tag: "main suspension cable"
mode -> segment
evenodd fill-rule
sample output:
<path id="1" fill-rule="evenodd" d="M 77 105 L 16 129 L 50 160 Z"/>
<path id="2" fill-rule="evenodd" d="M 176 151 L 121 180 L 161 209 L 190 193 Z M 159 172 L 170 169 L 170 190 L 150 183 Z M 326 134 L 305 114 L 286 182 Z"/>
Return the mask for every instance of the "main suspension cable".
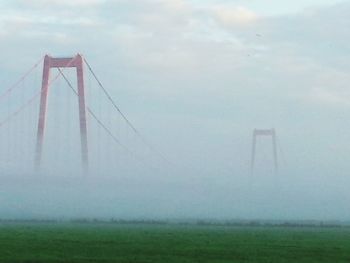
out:
<path id="1" fill-rule="evenodd" d="M 126 151 L 129 155 L 133 157 L 138 161 L 154 171 L 157 170 L 152 166 L 151 166 L 148 164 L 140 157 L 134 153 L 126 146 L 119 141 L 116 136 L 114 136 L 110 129 L 104 125 L 104 124 L 96 115 L 87 104 L 85 106 L 88 112 L 103 129 L 113 140 L 116 143 Z M 69 80 L 64 74 L 60 68 L 58 68 L 59 71 L 62 76 L 70 88 L 74 93 L 75 95 L 79 97 L 79 95 L 77 91 L 75 90 L 73 86 Z"/>
<path id="2" fill-rule="evenodd" d="M 0 128 L 14 117 L 16 116 L 34 102 L 36 98 L 40 96 L 44 91 L 42 88 L 40 91 L 36 93 L 28 100 L 13 112 L 8 114 L 7 118 L 0 122 Z M 60 73 L 59 73 L 48 83 L 48 87 L 49 86 L 54 82 L 57 80 L 60 75 Z M 73 59 L 69 61 L 66 65 L 66 67 L 70 65 L 74 60 L 74 57 Z M 11 89 L 10 92 L 8 93 L 11 93 Z M 62 72 L 61 74 L 64 72 L 60 71 Z M 22 82 L 17 82 L 20 83 Z"/>
<path id="3" fill-rule="evenodd" d="M 44 57 L 40 58 L 32 67 L 19 78 L 18 81 L 6 90 L 0 95 L 0 100 L 4 99 L 6 97 L 10 94 L 12 90 L 16 89 L 19 85 L 21 83 L 31 74 L 33 70 L 37 68 L 39 64 L 43 61 Z"/>
<path id="4" fill-rule="evenodd" d="M 25 102 L 27 103 L 22 104 L 20 108 L 8 115 L 6 119 L 5 119 L 1 122 L 0 123 L 0 127 L 1 127 L 9 121 L 14 117 L 16 116 L 25 109 L 31 104 L 35 101 L 36 97 L 37 99 L 41 93 L 42 92 L 38 92 L 27 101 Z"/>
<path id="5" fill-rule="evenodd" d="M 161 153 L 145 139 L 143 135 L 139 132 L 131 122 L 126 116 L 120 109 L 112 98 L 108 91 L 106 89 L 96 75 L 90 65 L 85 58 L 83 58 L 86 65 L 96 81 L 106 96 L 109 101 L 122 117 L 128 125 L 147 147 L 162 159 L 168 163 L 170 163 L 165 156 Z"/>
<path id="6" fill-rule="evenodd" d="M 128 147 L 121 143 L 118 139 L 111 131 L 97 116 L 91 109 L 87 104 L 86 106 L 85 106 L 88 112 L 103 129 L 113 140 L 116 143 L 132 156 L 138 160 L 139 161 L 141 161 L 141 158 L 137 156 L 136 155 L 136 154 L 131 151 Z M 59 71 L 62 76 L 66 82 L 67 84 L 77 97 L 79 97 L 79 95 L 77 91 L 75 90 L 73 86 L 69 80 L 64 74 L 60 68 L 58 68 Z M 150 168 L 154 169 L 153 167 Z"/>

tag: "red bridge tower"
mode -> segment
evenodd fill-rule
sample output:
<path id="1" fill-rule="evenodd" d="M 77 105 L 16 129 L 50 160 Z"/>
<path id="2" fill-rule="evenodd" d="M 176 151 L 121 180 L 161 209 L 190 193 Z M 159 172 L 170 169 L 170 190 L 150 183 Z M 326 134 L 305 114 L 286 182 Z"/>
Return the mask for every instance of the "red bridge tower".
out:
<path id="1" fill-rule="evenodd" d="M 47 103 L 48 93 L 50 84 L 50 72 L 51 68 L 76 68 L 78 89 L 79 107 L 80 130 L 81 138 L 81 149 L 82 163 L 84 168 L 87 169 L 88 165 L 88 153 L 87 130 L 86 117 L 85 96 L 84 77 L 83 64 L 83 60 L 82 55 L 78 54 L 74 57 L 66 58 L 56 58 L 46 55 L 44 61 L 41 94 L 39 117 L 37 135 L 36 153 L 35 162 L 36 167 L 40 168 L 42 156 L 43 145 L 45 128 L 47 107 Z"/>

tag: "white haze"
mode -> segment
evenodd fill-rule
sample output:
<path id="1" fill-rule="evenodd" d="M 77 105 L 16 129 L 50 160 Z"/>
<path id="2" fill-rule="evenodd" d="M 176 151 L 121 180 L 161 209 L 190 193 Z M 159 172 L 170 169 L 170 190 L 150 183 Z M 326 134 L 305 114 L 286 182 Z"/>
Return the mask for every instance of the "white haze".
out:
<path id="1" fill-rule="evenodd" d="M 81 167 L 79 125 L 77 98 L 61 77 L 50 86 L 48 115 L 41 171 L 33 169 L 39 102 L 38 98 L 8 122 L 0 126 L 0 219 L 70 219 L 74 218 L 123 219 L 227 219 L 334 220 L 349 221 L 350 186 L 350 135 L 349 131 L 350 95 L 348 90 L 350 61 L 348 44 L 350 1 L 285 1 L 284 6 L 278 1 L 269 0 L 269 5 L 260 6 L 259 1 L 187 1 L 176 0 L 92 1 L 30 1 L 18 0 L 0 4 L 0 47 L 2 51 L 0 66 L 0 95 L 45 53 L 55 56 L 71 56 L 79 52 L 83 54 L 121 109 L 142 135 L 156 150 L 150 149 L 126 123 L 106 98 L 87 68 L 85 78 L 88 106 L 130 152 L 118 145 L 92 117 L 88 114 L 89 172 L 85 173 Z M 0 98 L 0 123 L 23 105 L 40 89 L 42 64 L 6 98 Z M 276 128 L 278 139 L 279 172 L 274 173 L 271 141 L 267 138 L 259 138 L 254 174 L 249 170 L 253 128 Z M 63 71 L 76 89 L 75 71 L 68 69 Z M 52 70 L 52 79 L 59 72 Z"/>

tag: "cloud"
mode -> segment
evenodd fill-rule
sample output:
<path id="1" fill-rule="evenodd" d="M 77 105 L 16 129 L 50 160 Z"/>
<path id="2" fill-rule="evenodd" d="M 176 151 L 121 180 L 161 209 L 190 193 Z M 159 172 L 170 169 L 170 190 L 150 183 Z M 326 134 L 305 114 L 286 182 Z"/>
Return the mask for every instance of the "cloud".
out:
<path id="1" fill-rule="evenodd" d="M 336 44 L 344 42 L 342 30 L 322 32 L 322 28 L 330 21 L 337 27 L 347 22 L 341 10 L 346 10 L 346 5 L 317 10 L 312 13 L 275 17 L 261 17 L 253 11 L 241 5 L 223 4 L 197 4 L 181 0 L 94 1 L 77 1 L 73 4 L 97 7 L 92 10 L 81 9 L 78 17 L 67 1 L 60 2 L 64 6 L 58 15 L 52 10 L 47 14 L 42 16 L 34 9 L 22 10 L 18 9 L 0 19 L 17 30 L 16 39 L 24 39 L 33 45 L 40 40 L 52 38 L 48 45 L 53 45 L 51 50 L 71 48 L 74 52 L 78 49 L 100 53 L 104 50 L 109 53 L 108 62 L 118 61 L 120 67 L 148 74 L 154 79 L 143 89 L 149 91 L 181 96 L 190 90 L 195 94 L 199 86 L 209 92 L 214 92 L 218 98 L 234 95 L 245 97 L 249 93 L 253 94 L 252 98 L 262 90 L 266 92 L 264 104 L 269 100 L 274 101 L 285 97 L 285 91 L 306 103 L 306 96 L 314 101 L 323 100 L 327 97 L 324 92 L 319 95 L 310 96 L 318 85 L 317 74 L 326 75 L 333 67 L 323 67 L 331 58 L 336 64 L 342 61 L 347 61 L 342 52 L 327 49 L 323 44 L 326 38 Z M 332 78 L 328 83 L 340 80 L 332 73 Z M 192 84 L 174 87 L 181 81 Z M 35 0 L 28 4 L 38 4 L 41 0 Z M 98 26 L 97 30 L 91 33 L 94 26 Z M 340 90 L 334 90 L 331 94 L 336 94 Z M 133 86 L 129 89 L 141 90 Z M 3 30 L 0 35 L 5 35 Z"/>
<path id="2" fill-rule="evenodd" d="M 344 94 L 338 92 L 321 89 L 315 89 L 310 95 L 309 99 L 310 101 L 314 101 L 318 103 L 322 103 L 323 105 L 335 107 L 345 107 L 343 106 L 349 107 L 350 105 L 350 97 L 348 93 L 345 97 Z"/>
<path id="3" fill-rule="evenodd" d="M 306 103 L 311 103 L 322 107 L 343 109 L 345 108 L 349 108 L 350 104 L 350 93 L 347 87 L 350 81 L 350 77 L 346 71 L 342 71 L 332 68 L 328 68 L 318 64 L 318 69 L 314 71 L 319 73 L 314 75 L 312 83 L 310 83 L 310 87 L 309 91 L 304 91 Z"/>
<path id="4" fill-rule="evenodd" d="M 165 7 L 169 9 L 177 12 L 180 11 L 187 11 L 191 8 L 190 4 L 186 2 L 183 0 L 163 0 L 161 1 L 160 1 Z"/>
<path id="5" fill-rule="evenodd" d="M 217 7 L 213 7 L 213 8 L 216 18 L 222 25 L 227 26 L 243 26 L 250 25 L 256 22 L 257 22 L 258 18 L 259 18 L 257 14 L 251 10 L 242 6 L 233 7 L 227 6 L 219 6 Z"/>
<path id="6" fill-rule="evenodd" d="M 18 1 L 20 5 L 27 7 L 41 8 L 45 7 L 49 7 L 53 8 L 58 7 L 78 7 L 80 8 L 85 7 L 95 7 L 100 5 L 106 2 L 106 0 L 73 0 L 75 1 L 67 0 L 48 0 L 50 1 L 42 0 L 17 0 L 17 3 Z"/>

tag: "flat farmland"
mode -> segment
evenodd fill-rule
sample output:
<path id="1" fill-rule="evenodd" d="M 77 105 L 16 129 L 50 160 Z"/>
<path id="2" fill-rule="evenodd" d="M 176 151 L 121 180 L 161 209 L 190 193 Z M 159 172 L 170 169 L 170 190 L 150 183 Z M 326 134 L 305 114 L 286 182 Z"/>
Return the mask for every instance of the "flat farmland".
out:
<path id="1" fill-rule="evenodd" d="M 350 262 L 350 227 L 320 227 L 242 226 L 213 226 L 166 224 L 132 224 L 98 223 L 3 223 L 0 226 L 0 262 L 125 262 L 165 262 L 169 263 L 174 262 L 282 262 L 330 262 Z"/>

